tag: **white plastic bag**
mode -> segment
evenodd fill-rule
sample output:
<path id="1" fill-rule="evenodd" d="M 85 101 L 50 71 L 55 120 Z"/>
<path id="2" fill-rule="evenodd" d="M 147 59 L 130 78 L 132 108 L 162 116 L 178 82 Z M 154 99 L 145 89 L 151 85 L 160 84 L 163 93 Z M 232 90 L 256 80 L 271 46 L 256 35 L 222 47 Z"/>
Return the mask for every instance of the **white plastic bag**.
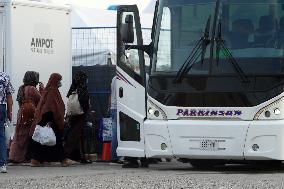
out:
<path id="1" fill-rule="evenodd" d="M 82 115 L 84 113 L 82 109 L 81 105 L 78 98 L 78 94 L 77 91 L 74 91 L 69 97 L 67 103 L 67 110 L 66 115 L 69 116 Z"/>
<path id="2" fill-rule="evenodd" d="M 5 128 L 6 144 L 9 149 L 10 143 L 10 142 L 13 138 L 15 130 L 15 126 L 13 126 L 13 124 L 8 120 L 6 120 L 5 125 L 4 123 Z"/>
<path id="3" fill-rule="evenodd" d="M 36 125 L 36 127 L 32 137 L 33 140 L 40 143 L 42 145 L 48 146 L 52 146 L 56 145 L 56 137 L 54 132 L 52 128 L 47 126 L 43 127 L 39 125 Z"/>

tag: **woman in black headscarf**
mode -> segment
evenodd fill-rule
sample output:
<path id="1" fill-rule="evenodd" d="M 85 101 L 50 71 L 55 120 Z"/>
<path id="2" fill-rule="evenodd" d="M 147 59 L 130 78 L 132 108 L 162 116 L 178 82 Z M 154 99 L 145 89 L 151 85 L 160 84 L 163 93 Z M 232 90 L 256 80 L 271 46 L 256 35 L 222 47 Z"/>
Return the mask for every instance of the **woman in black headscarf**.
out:
<path id="1" fill-rule="evenodd" d="M 79 160 L 83 163 L 88 163 L 88 162 L 85 157 L 84 142 L 84 135 L 83 130 L 84 126 L 86 123 L 86 115 L 90 108 L 90 104 L 89 93 L 87 85 L 87 76 L 85 72 L 81 71 L 77 72 L 79 73 L 76 73 L 71 86 L 67 95 L 68 99 L 73 92 L 77 92 L 79 102 L 84 113 L 80 115 L 72 115 L 68 117 L 68 123 L 69 127 L 67 132 L 65 136 L 64 148 L 65 152 L 67 158 L 78 161 Z"/>
<path id="2" fill-rule="evenodd" d="M 15 163 L 19 163 L 27 161 L 30 157 L 27 157 L 27 151 L 29 140 L 29 133 L 32 122 L 33 122 L 35 109 L 41 97 L 41 91 L 43 91 L 43 86 L 41 83 L 39 92 L 36 87 L 39 82 L 39 73 L 32 71 L 27 71 L 24 76 L 23 81 L 24 84 L 19 88 L 17 96 L 17 100 L 19 105 L 19 110 L 17 116 L 17 122 L 14 137 L 11 144 L 10 148 L 9 157 L 10 161 Z"/>

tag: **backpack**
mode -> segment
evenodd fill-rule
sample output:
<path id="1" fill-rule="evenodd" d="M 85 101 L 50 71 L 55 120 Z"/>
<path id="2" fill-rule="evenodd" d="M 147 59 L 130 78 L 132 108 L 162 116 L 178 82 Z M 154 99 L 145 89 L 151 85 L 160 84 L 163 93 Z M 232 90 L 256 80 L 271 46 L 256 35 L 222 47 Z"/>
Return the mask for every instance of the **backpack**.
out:
<path id="1" fill-rule="evenodd" d="M 68 97 L 67 106 L 67 110 L 66 115 L 69 116 L 81 115 L 85 113 L 84 112 L 82 109 L 81 104 L 80 104 L 78 95 L 77 91 L 73 91 L 71 95 Z"/>

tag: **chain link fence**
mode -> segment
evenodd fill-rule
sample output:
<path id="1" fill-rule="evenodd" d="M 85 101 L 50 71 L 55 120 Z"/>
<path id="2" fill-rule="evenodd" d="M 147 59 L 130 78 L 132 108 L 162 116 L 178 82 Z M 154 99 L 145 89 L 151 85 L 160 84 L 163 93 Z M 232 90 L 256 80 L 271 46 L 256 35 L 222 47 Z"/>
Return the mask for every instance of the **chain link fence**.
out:
<path id="1" fill-rule="evenodd" d="M 105 65 L 109 65 L 111 60 L 112 65 L 116 63 L 116 27 L 90 27 L 86 28 L 72 28 L 72 60 L 73 66 L 84 66 Z M 151 29 L 146 28 L 142 29 L 144 44 L 149 44 L 151 41 Z"/>
<path id="2" fill-rule="evenodd" d="M 94 153 L 101 154 L 102 145 L 97 138 L 99 131 L 98 122 L 99 118 L 108 117 L 108 107 L 111 81 L 115 74 L 115 66 L 109 66 L 116 64 L 116 50 L 117 46 L 116 33 L 116 27 L 95 27 L 89 28 L 72 28 L 72 53 L 73 75 L 79 71 L 83 71 L 87 73 L 88 77 L 88 85 L 91 103 L 91 110 L 95 112 L 94 116 L 95 120 L 87 120 L 92 123 L 91 126 L 84 127 L 85 136 L 86 153 Z M 143 29 L 143 34 L 144 44 L 149 44 L 151 41 L 151 29 Z M 145 60 L 149 62 L 149 58 L 145 58 Z"/>

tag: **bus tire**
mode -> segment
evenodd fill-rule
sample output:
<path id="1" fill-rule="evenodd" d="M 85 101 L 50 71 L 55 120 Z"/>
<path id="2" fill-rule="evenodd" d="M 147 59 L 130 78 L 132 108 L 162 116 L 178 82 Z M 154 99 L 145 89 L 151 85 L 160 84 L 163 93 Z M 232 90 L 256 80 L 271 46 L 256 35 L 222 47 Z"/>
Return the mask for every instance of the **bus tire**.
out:
<path id="1" fill-rule="evenodd" d="M 225 162 L 220 160 L 189 160 L 189 163 L 193 166 L 191 167 L 198 168 L 211 168 L 215 166 L 224 166 L 225 164 Z"/>
<path id="2" fill-rule="evenodd" d="M 278 168 L 280 168 L 282 164 L 282 161 L 280 160 L 268 160 L 266 161 L 255 161 L 254 164 L 261 167 L 274 168 L 280 167 Z"/>

